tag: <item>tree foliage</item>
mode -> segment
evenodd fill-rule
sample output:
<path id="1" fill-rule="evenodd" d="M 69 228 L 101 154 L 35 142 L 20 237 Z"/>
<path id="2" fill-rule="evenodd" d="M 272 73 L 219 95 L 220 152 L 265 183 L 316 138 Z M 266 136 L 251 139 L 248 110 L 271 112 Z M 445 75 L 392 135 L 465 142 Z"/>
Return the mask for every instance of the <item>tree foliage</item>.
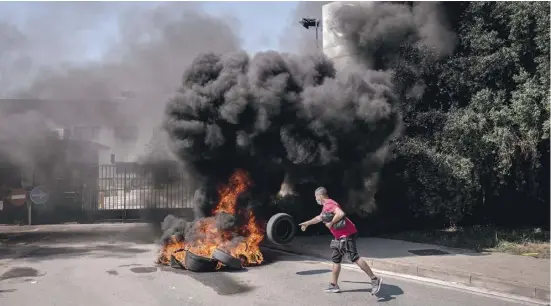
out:
<path id="1" fill-rule="evenodd" d="M 396 173 L 404 173 L 399 179 L 406 181 L 408 202 L 415 213 L 428 215 L 444 215 L 450 224 L 456 223 L 477 206 L 504 201 L 514 193 L 517 200 L 522 199 L 540 207 L 549 206 L 549 186 L 540 186 L 541 177 L 549 177 L 549 169 L 542 168 L 541 159 L 548 158 L 549 138 L 549 72 L 549 21 L 550 11 L 548 2 L 470 2 L 459 12 L 460 20 L 455 29 L 458 36 L 458 43 L 455 54 L 443 60 L 432 63 L 417 61 L 424 66 L 421 74 L 425 88 L 422 98 L 415 103 L 402 91 L 405 126 L 405 134 L 396 147 L 396 160 L 386 167 L 396 167 Z M 528 204 L 512 203 L 520 210 Z M 405 72 L 403 67 L 396 70 L 397 74 Z"/>

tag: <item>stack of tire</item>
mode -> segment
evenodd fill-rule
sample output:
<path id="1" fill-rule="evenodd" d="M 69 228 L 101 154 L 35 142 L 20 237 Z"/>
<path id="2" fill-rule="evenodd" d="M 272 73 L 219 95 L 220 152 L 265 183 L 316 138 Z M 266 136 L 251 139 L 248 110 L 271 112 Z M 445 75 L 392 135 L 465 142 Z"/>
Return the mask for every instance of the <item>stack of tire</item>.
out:
<path id="1" fill-rule="evenodd" d="M 186 269 L 190 271 L 197 272 L 212 272 L 216 270 L 218 266 L 219 262 L 225 266 L 231 269 L 242 269 L 242 264 L 241 260 L 220 249 L 216 249 L 213 254 L 212 258 L 205 257 L 194 253 L 188 250 L 185 250 L 186 254 L 185 259 L 183 263 L 176 259 L 174 255 L 171 256 L 170 261 L 170 267 L 178 269 Z"/>
<path id="2" fill-rule="evenodd" d="M 171 256 L 171 266 L 174 268 L 186 269 L 195 272 L 214 272 L 220 263 L 231 269 L 243 269 L 243 263 L 240 258 L 237 258 L 225 251 L 217 248 L 214 252 L 211 258 L 198 255 L 188 250 L 177 250 L 186 252 L 184 263 L 179 262 L 174 256 Z M 266 230 L 268 239 L 275 244 L 287 244 L 294 238 L 296 231 L 296 226 L 294 220 L 290 215 L 283 213 L 278 213 L 270 218 Z"/>

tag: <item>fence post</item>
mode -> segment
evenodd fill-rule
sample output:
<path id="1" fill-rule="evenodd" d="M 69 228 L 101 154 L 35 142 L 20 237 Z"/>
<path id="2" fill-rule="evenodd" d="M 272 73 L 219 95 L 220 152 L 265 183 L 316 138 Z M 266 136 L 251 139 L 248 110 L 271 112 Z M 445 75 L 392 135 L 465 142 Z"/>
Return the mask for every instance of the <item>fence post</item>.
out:
<path id="1" fill-rule="evenodd" d="M 28 199 L 27 198 L 28 218 L 28 225 L 32 225 L 32 204 L 30 200 Z"/>
<path id="2" fill-rule="evenodd" d="M 124 210 L 123 217 L 123 221 L 126 221 L 127 217 L 126 204 L 127 193 L 126 192 L 127 171 L 127 167 L 125 165 L 123 175 L 123 212 Z"/>
<path id="3" fill-rule="evenodd" d="M 125 166 L 123 173 L 122 182 L 123 200 L 123 209 L 126 210 L 126 181 L 127 177 L 126 168 Z"/>

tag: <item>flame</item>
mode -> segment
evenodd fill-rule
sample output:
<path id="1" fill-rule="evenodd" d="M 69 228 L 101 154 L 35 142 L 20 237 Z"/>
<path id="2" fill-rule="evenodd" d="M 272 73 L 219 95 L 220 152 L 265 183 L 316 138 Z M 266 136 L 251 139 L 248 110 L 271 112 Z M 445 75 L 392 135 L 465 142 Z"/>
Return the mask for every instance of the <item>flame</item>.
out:
<path id="1" fill-rule="evenodd" d="M 240 258 L 244 266 L 258 265 L 262 263 L 264 259 L 259 246 L 264 237 L 264 232 L 257 222 L 251 209 L 243 213 L 247 223 L 238 228 L 226 231 L 217 230 L 215 218 L 204 218 L 196 221 L 197 234 L 193 236 L 198 237 L 195 241 L 179 241 L 174 237 L 163 247 L 157 262 L 169 265 L 171 256 L 185 264 L 185 251 L 178 251 L 183 249 L 204 257 L 212 258 L 212 255 L 217 248 L 226 251 L 236 258 Z M 214 216 L 223 213 L 234 215 L 241 212 L 237 212 L 237 199 L 240 194 L 248 189 L 252 183 L 247 173 L 242 170 L 238 170 L 233 173 L 229 180 L 229 184 L 218 187 L 219 201 L 216 207 L 212 212 Z M 236 243 L 235 237 L 243 237 L 243 239 Z M 219 262 L 217 269 L 222 266 Z"/>

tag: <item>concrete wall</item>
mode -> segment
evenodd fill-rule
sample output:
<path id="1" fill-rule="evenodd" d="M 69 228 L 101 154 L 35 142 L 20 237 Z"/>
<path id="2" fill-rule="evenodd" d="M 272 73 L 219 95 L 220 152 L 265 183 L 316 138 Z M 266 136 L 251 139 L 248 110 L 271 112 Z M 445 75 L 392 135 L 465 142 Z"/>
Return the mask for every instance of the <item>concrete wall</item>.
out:
<path id="1" fill-rule="evenodd" d="M 334 61 L 336 69 L 340 70 L 350 65 L 355 66 L 360 62 L 365 65 L 369 66 L 370 65 L 363 59 L 359 62 L 355 53 L 347 47 L 345 35 L 340 30 L 340 26 L 335 17 L 348 11 L 353 10 L 362 10 L 369 9 L 373 2 L 332 2 L 323 6 L 322 9 L 322 25 L 323 51 L 326 56 Z"/>

